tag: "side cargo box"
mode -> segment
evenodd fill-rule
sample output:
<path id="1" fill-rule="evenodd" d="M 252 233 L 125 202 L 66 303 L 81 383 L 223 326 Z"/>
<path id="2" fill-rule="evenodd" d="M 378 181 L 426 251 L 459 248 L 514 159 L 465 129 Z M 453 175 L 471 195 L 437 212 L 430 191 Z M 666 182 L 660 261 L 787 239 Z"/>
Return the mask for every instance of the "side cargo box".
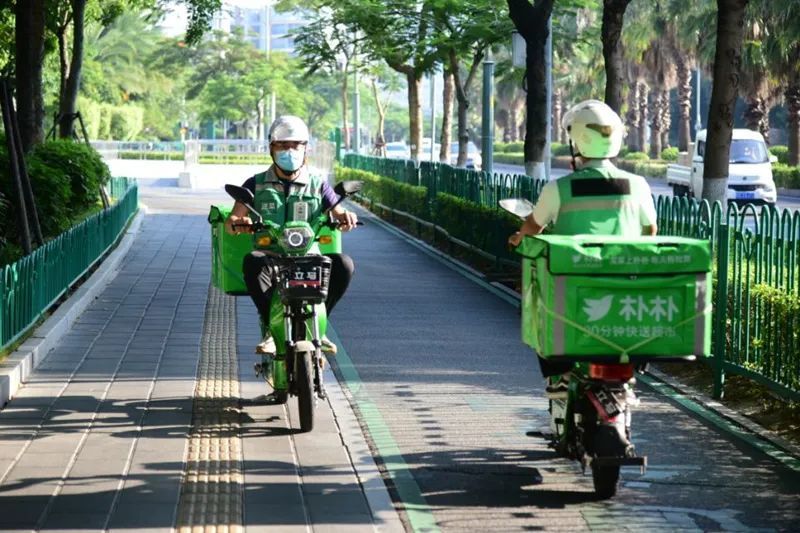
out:
<path id="1" fill-rule="evenodd" d="M 224 231 L 224 222 L 231 211 L 231 207 L 211 205 L 208 220 L 211 225 L 212 284 L 219 289 L 229 294 L 247 294 L 242 271 L 242 264 L 244 256 L 253 250 L 253 236 L 248 234 L 230 235 Z"/>
<path id="2" fill-rule="evenodd" d="M 212 205 L 208 216 L 208 220 L 211 226 L 212 260 L 212 285 L 229 294 L 247 294 L 242 271 L 243 258 L 254 249 L 253 236 L 248 234 L 230 235 L 224 231 L 224 222 L 233 207 Z M 325 227 L 320 230 L 320 250 L 322 254 L 342 253 L 341 232 Z"/>
<path id="3" fill-rule="evenodd" d="M 676 237 L 651 237 L 631 238 L 583 235 L 573 236 L 549 235 L 525 238 L 519 250 L 523 257 L 522 340 L 533 347 L 541 357 L 556 360 L 606 359 L 621 362 L 710 356 L 711 318 L 711 250 L 709 241 Z"/>

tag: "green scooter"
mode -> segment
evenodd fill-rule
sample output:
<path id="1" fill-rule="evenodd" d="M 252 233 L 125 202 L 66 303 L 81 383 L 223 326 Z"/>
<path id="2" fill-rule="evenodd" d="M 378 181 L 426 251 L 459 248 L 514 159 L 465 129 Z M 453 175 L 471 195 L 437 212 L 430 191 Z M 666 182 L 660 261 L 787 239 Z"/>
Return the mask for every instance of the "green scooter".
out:
<path id="1" fill-rule="evenodd" d="M 551 436 L 534 431 L 528 435 L 551 437 L 554 447 L 561 455 L 580 462 L 583 470 L 591 470 L 596 496 L 609 499 L 617 493 L 621 466 L 638 466 L 644 471 L 648 459 L 636 453 L 631 437 L 631 410 L 640 403 L 634 392 L 635 372 L 649 361 L 690 361 L 710 356 L 711 282 L 711 251 L 708 241 L 675 237 L 628 237 L 593 235 L 545 235 L 525 238 L 515 250 L 522 258 L 522 337 L 541 357 L 553 362 L 568 362 L 567 389 L 550 391 Z M 502 208 L 524 220 L 533 210 L 533 205 L 525 199 L 500 200 Z"/>
<path id="2" fill-rule="evenodd" d="M 328 293 L 332 261 L 320 252 L 319 243 L 328 241 L 333 237 L 325 229 L 336 231 L 338 224 L 330 218 L 330 210 L 346 198 L 361 190 L 362 181 L 345 181 L 337 184 L 334 188 L 340 200 L 313 221 L 290 221 L 280 225 L 264 220 L 253 206 L 254 196 L 250 190 L 236 185 L 225 185 L 226 192 L 238 202 L 246 206 L 252 216 L 253 224 L 234 224 L 235 228 L 250 228 L 254 234 L 254 248 L 272 254 L 278 264 L 276 282 L 272 297 L 270 323 L 261 325 L 263 335 L 268 327 L 276 344 L 277 353 L 273 355 L 262 355 L 262 361 L 256 364 L 256 373 L 262 376 L 274 391 L 271 396 L 274 403 L 285 404 L 289 395 L 297 396 L 301 432 L 313 430 L 316 399 L 326 399 L 323 378 L 323 357 L 321 351 L 321 340 L 327 330 L 327 316 L 325 302 Z"/>

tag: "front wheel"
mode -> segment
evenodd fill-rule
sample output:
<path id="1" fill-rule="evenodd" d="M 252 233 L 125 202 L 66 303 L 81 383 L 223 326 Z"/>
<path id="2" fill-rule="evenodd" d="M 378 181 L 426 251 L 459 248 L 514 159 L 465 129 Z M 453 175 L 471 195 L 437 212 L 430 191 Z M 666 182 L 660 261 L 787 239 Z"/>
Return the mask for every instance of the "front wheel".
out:
<path id="1" fill-rule="evenodd" d="M 308 432 L 312 431 L 314 423 L 314 409 L 315 407 L 313 382 L 314 378 L 313 366 L 311 352 L 305 351 L 297 353 L 297 367 L 295 372 L 298 396 L 298 408 L 301 432 Z"/>

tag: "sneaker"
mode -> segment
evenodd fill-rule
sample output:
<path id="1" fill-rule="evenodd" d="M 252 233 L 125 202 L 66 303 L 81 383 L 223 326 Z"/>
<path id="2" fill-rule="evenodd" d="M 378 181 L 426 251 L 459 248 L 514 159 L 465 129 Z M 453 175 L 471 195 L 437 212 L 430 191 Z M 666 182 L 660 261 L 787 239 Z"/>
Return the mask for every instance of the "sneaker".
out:
<path id="1" fill-rule="evenodd" d="M 558 376 L 553 376 L 548 378 L 548 383 L 545 390 L 545 396 L 550 399 L 562 399 L 567 398 L 569 379 L 569 374 L 562 374 Z"/>
<path id="2" fill-rule="evenodd" d="M 275 342 L 270 333 L 267 333 L 264 337 L 261 343 L 258 344 L 255 349 L 256 353 L 265 354 L 269 354 L 274 355 L 276 352 L 276 346 Z"/>
<path id="3" fill-rule="evenodd" d="M 324 336 L 320 339 L 321 350 L 332 355 L 336 354 L 338 350 L 337 346 L 333 342 L 328 339 L 326 335 L 322 335 Z"/>

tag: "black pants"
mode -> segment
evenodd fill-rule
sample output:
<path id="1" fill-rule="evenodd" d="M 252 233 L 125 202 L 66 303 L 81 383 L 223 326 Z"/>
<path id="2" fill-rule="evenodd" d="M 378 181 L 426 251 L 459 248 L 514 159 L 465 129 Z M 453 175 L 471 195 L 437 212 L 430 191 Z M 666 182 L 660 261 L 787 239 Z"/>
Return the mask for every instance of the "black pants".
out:
<path id="1" fill-rule="evenodd" d="M 264 323 L 269 323 L 273 286 L 275 279 L 275 264 L 272 257 L 260 251 L 254 251 L 244 257 L 243 264 L 244 280 L 249 293 Z M 329 315 L 348 287 L 354 271 L 354 264 L 351 258 L 344 254 L 325 254 L 332 260 L 329 289 L 326 304 Z"/>
<path id="2" fill-rule="evenodd" d="M 575 363 L 559 361 L 559 362 L 550 361 L 539 356 L 538 357 L 542 374 L 544 378 L 560 375 L 570 371 Z"/>

